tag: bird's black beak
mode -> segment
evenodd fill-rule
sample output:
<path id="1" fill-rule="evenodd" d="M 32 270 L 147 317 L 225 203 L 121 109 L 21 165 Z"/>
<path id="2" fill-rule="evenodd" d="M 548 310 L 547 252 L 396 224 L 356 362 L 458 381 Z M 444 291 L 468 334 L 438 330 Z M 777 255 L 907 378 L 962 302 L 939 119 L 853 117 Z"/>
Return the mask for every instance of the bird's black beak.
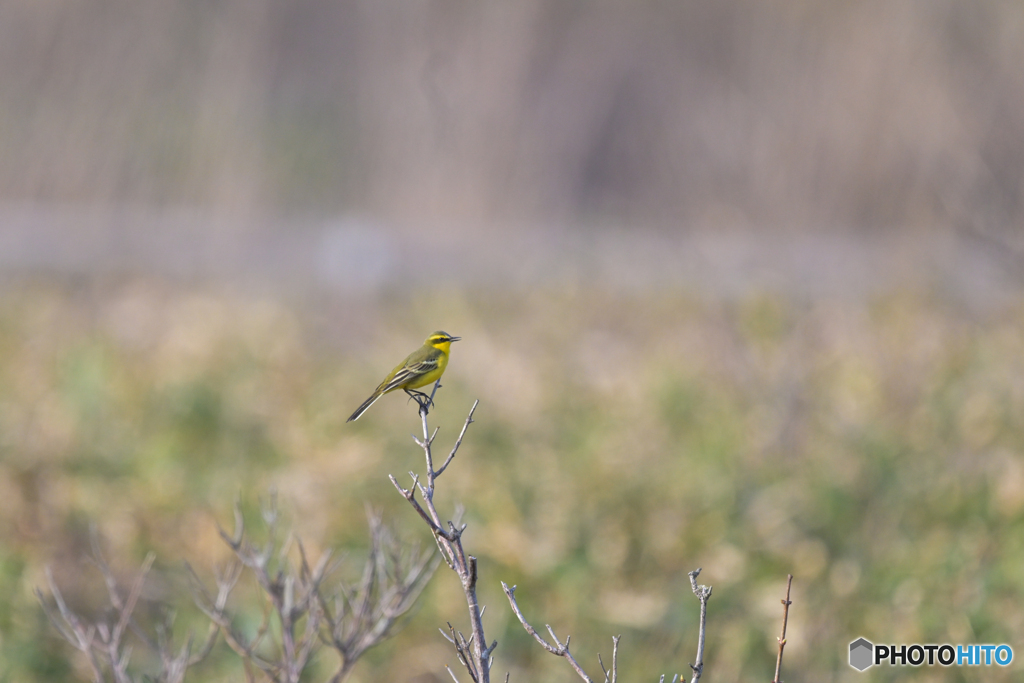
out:
<path id="1" fill-rule="evenodd" d="M 462 340 L 461 339 L 461 337 L 450 337 L 449 340 L 450 342 L 454 342 Z"/>

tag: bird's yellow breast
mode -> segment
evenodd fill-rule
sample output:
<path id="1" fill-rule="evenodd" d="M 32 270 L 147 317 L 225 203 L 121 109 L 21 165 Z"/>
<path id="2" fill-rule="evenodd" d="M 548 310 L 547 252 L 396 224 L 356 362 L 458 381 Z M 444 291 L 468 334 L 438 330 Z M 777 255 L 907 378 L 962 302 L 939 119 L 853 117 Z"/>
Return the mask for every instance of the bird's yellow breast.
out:
<path id="1" fill-rule="evenodd" d="M 429 372 L 414 380 L 404 386 L 408 389 L 416 389 L 431 384 L 440 378 L 444 372 L 448 363 L 449 357 L 450 341 L 442 344 L 432 345 L 435 348 L 442 352 L 437 356 L 437 367 Z"/>

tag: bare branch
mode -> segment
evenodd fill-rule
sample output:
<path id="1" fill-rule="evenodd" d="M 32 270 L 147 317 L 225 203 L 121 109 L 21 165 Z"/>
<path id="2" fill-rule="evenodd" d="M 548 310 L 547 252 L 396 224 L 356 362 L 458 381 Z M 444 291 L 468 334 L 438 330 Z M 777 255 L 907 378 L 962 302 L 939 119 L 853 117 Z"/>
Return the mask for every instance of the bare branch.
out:
<path id="1" fill-rule="evenodd" d="M 393 484 L 403 497 L 409 502 L 428 525 L 435 536 L 439 536 L 449 541 L 455 540 L 448 537 L 448 532 L 444 531 L 434 519 L 423 508 L 415 498 L 415 492 L 414 488 L 404 489 L 399 485 L 393 475 L 388 474 L 389 478 Z M 418 475 L 412 474 L 414 486 L 418 486 Z"/>
<path id="2" fill-rule="evenodd" d="M 604 677 L 605 683 L 615 683 L 617 675 L 617 655 L 618 645 L 622 635 L 612 637 L 613 643 L 612 669 L 610 672 L 606 669 L 600 654 L 598 654 L 598 658 Z"/>
<path id="3" fill-rule="evenodd" d="M 783 652 L 786 642 L 786 633 L 788 621 L 788 611 L 791 604 L 790 595 L 793 575 L 789 573 L 788 577 L 786 598 L 781 601 L 784 607 L 784 617 L 781 636 L 778 638 L 779 646 L 777 661 L 773 683 L 781 683 L 779 676 L 781 668 L 783 656 Z"/>
<path id="4" fill-rule="evenodd" d="M 446 564 L 459 576 L 467 602 L 472 636 L 467 640 L 451 628 L 452 637 L 448 639 L 455 647 L 457 656 L 475 683 L 488 683 L 493 651 L 498 646 L 496 641 L 487 646 L 482 623 L 482 610 L 477 602 L 476 589 L 478 576 L 476 557 L 467 555 L 462 544 L 462 535 L 467 525 L 456 526 L 456 522 L 449 520 L 446 524 L 442 522 L 433 501 L 436 479 L 452 461 L 460 446 L 479 402 L 475 401 L 451 452 L 440 468 L 435 470 L 433 462 L 432 447 L 438 433 L 437 427 L 431 434 L 427 419 L 428 409 L 441 385 L 438 381 L 434 386 L 429 399 L 418 399 L 423 438 L 414 436 L 413 440 L 424 452 L 426 472 L 424 486 L 415 474 L 410 473 L 413 479 L 413 486 L 407 490 L 401 487 L 392 475 L 388 475 L 395 487 L 427 524 Z M 422 506 L 415 497 L 416 488 L 424 500 Z M 456 516 L 461 517 L 461 510 Z"/>
<path id="5" fill-rule="evenodd" d="M 231 616 L 225 610 L 227 598 L 239 579 L 242 569 L 242 562 L 233 562 L 225 573 L 218 573 L 216 580 L 218 589 L 216 598 L 212 598 L 190 565 L 185 565 L 194 603 L 211 621 L 214 626 L 224 635 L 225 641 L 231 649 L 241 656 L 246 666 L 253 665 L 265 671 L 273 670 L 273 665 L 256 656 L 255 650 L 265 630 L 266 616 L 252 642 L 246 642 L 243 636 L 233 629 Z M 224 540 L 231 546 L 231 536 Z"/>
<path id="6" fill-rule="evenodd" d="M 565 658 L 580 677 L 589 683 L 593 683 L 593 679 L 588 676 L 569 651 L 569 636 L 564 644 L 560 643 L 551 626 L 547 625 L 548 631 L 556 645 L 551 645 L 541 636 L 537 632 L 524 617 L 514 597 L 516 586 L 509 587 L 506 583 L 500 582 L 515 614 L 526 631 L 551 654 Z M 615 658 L 613 654 L 613 668 L 612 675 L 614 680 L 616 664 Z M 613 639 L 615 647 L 613 653 L 617 650 L 618 636 Z"/>
<path id="7" fill-rule="evenodd" d="M 67 605 L 48 567 L 47 580 L 57 610 L 51 607 L 39 589 L 35 591 L 45 613 L 63 638 L 86 656 L 95 681 L 106 681 L 105 668 L 116 683 L 131 683 L 134 679 L 128 668 L 133 648 L 127 637 L 130 631 L 148 648 L 155 652 L 160 663 L 157 680 L 178 683 L 183 680 L 188 667 L 201 661 L 213 647 L 209 637 L 200 652 L 192 656 L 193 635 L 189 634 L 184 644 L 177 646 L 172 644 L 173 611 L 163 610 L 163 616 L 153 626 L 157 635 L 151 636 L 135 619 L 135 610 L 142 596 L 144 585 L 155 560 L 155 554 L 148 554 L 126 593 L 118 586 L 117 578 L 103 557 L 97 534 L 93 528 L 91 537 L 92 551 L 91 562 L 99 571 L 106 587 L 111 621 L 101 618 L 90 621 L 74 613 Z"/>
<path id="8" fill-rule="evenodd" d="M 440 561 L 434 554 L 399 542 L 382 522 L 379 514 L 369 510 L 370 548 L 358 582 L 351 584 L 338 578 L 328 590 L 324 585 L 342 562 L 332 561 L 333 551 L 326 551 L 312 564 L 302 540 L 289 533 L 282 538 L 277 532 L 279 515 L 274 494 L 260 505 L 269 536 L 265 544 L 257 545 L 248 540 L 237 504 L 235 534 L 220 533 L 236 560 L 218 573 L 216 598 L 208 592 L 191 567 L 187 567 L 195 604 L 209 617 L 230 648 L 240 656 L 249 679 L 257 669 L 273 680 L 291 683 L 299 681 L 316 651 L 324 645 L 336 652 L 340 660 L 331 681 L 335 683 L 343 680 L 363 653 L 389 636 L 400 618 L 412 607 Z M 255 634 L 248 639 L 233 627 L 234 618 L 226 610 L 227 599 L 244 569 L 253 574 L 265 604 L 263 619 Z M 293 560 L 297 548 L 297 562 Z"/>
<path id="9" fill-rule="evenodd" d="M 618 645 L 621 638 L 621 634 L 613 637 L 613 662 L 612 666 L 611 679 L 610 683 L 616 683 L 617 675 L 617 655 Z"/>
<path id="10" fill-rule="evenodd" d="M 479 400 L 475 400 L 473 405 L 470 410 L 462 429 L 451 451 L 445 461 L 435 473 L 435 479 L 441 475 L 452 461 L 461 445 L 466 432 L 470 424 L 474 422 L 472 418 L 475 411 L 479 403 Z"/>
<path id="11" fill-rule="evenodd" d="M 707 602 L 712 593 L 712 586 L 697 585 L 696 580 L 702 569 L 700 568 L 688 573 L 693 593 L 700 600 L 700 616 L 698 644 L 696 663 L 690 665 L 693 672 L 691 683 L 697 683 L 702 675 L 704 663 L 703 657 L 705 642 L 705 633 Z"/>
<path id="12" fill-rule="evenodd" d="M 102 683 L 106 680 L 103 674 L 94 648 L 95 626 L 84 624 L 80 617 L 68 608 L 53 578 L 50 567 L 46 567 L 45 571 L 51 592 L 58 609 L 58 613 L 54 613 L 38 587 L 35 592 L 46 615 L 64 639 L 87 656 L 95 683 Z"/>
<path id="13" fill-rule="evenodd" d="M 127 599 L 123 605 L 119 607 L 120 617 L 115 627 L 112 637 L 113 642 L 119 642 L 127 628 L 136 604 L 141 594 L 145 579 L 155 560 L 155 554 L 150 552 L 145 559 L 139 574 L 130 591 Z M 112 575 L 104 564 L 103 567 L 111 596 L 116 596 L 116 586 L 113 581 Z"/>

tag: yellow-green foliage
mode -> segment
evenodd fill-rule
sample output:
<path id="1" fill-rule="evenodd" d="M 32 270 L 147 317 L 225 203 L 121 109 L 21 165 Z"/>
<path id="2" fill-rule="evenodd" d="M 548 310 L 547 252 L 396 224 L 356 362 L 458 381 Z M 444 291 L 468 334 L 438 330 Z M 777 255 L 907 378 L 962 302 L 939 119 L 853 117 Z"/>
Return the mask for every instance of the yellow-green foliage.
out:
<path id="1" fill-rule="evenodd" d="M 516 681 L 575 681 L 567 665 L 534 645 L 511 614 L 498 581 L 517 584 L 520 606 L 535 625 L 552 624 L 588 670 L 598 671 L 596 652 L 609 659 L 612 635 L 621 633 L 621 680 L 654 681 L 660 673 L 687 672 L 695 654 L 697 607 L 685 573 L 702 566 L 701 582 L 711 584 L 705 677 L 718 682 L 771 678 L 787 572 L 795 574 L 784 680 L 854 680 L 845 658 L 847 643 L 860 635 L 876 642 L 1022 643 L 1024 570 L 1024 319 L 1020 305 L 970 311 L 927 294 L 891 293 L 872 300 L 796 300 L 764 294 L 722 304 L 692 295 L 563 288 L 529 292 L 419 292 L 413 299 L 286 301 L 130 282 L 82 292 L 69 285 L 10 288 L 0 308 L 0 678 L 19 681 L 60 681 L 86 676 L 83 661 L 46 623 L 31 594 L 49 563 L 70 600 L 84 611 L 102 602 L 102 588 L 84 558 L 89 523 L 96 522 L 112 565 L 126 572 L 155 550 L 158 572 L 148 596 L 180 607 L 179 630 L 201 627 L 184 589 L 183 559 L 205 573 L 227 557 L 216 524 L 229 525 L 236 496 L 253 516 L 260 497 L 276 486 L 286 520 L 312 551 L 340 545 L 357 561 L 366 532 L 364 503 L 380 507 L 406 537 L 430 543 L 424 526 L 386 479 L 422 469 L 421 454 L 407 436 L 419 429 L 415 405 L 389 394 L 356 424 L 344 420 L 396 359 L 435 328 L 461 335 L 431 417 L 442 451 L 451 444 L 474 397 L 482 401 L 458 458 L 440 480 L 436 503 L 448 515 L 458 501 L 466 507 L 466 548 L 480 558 L 480 591 L 488 637 L 499 640 L 495 668 Z M 466 610 L 455 576 L 442 566 L 404 631 L 358 664 L 357 681 L 442 681 L 454 655 L 436 629 L 448 621 L 465 630 Z M 220 650 L 188 680 L 243 680 L 235 655 Z M 920 680 L 974 680 L 971 670 L 915 670 Z M 896 680 L 898 670 L 881 668 L 872 680 Z M 1010 671 L 991 669 L 984 680 L 1010 680 Z M 334 661 L 324 653 L 321 674 Z"/>

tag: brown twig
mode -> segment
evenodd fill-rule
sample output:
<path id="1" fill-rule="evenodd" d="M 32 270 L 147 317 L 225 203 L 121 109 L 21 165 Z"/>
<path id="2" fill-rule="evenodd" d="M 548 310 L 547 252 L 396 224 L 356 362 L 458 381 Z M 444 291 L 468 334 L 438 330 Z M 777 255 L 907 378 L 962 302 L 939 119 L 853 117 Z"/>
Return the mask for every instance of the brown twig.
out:
<path id="1" fill-rule="evenodd" d="M 419 414 L 422 426 L 422 438 L 413 436 L 414 442 L 424 451 L 426 470 L 426 484 L 421 484 L 418 476 L 410 472 L 413 483 L 409 489 L 402 488 L 394 477 L 389 475 L 390 480 L 398 491 L 412 506 L 429 527 L 445 562 L 459 577 L 467 601 L 471 631 L 468 639 L 449 625 L 451 636 L 444 635 L 455 648 L 457 657 L 475 683 L 489 683 L 489 674 L 492 662 L 491 656 L 497 645 L 496 641 L 488 646 L 484 633 L 482 620 L 483 610 L 479 605 L 476 592 L 478 576 L 476 557 L 466 554 L 462 541 L 462 535 L 467 525 L 456 526 L 456 522 L 450 521 L 443 523 L 434 503 L 435 483 L 454 458 L 471 423 L 479 401 L 474 402 L 453 448 L 439 469 L 434 469 L 432 447 L 439 429 L 431 433 L 427 422 L 428 406 L 441 385 L 436 381 L 429 401 L 419 403 Z M 423 501 L 422 506 L 415 496 L 416 489 L 420 491 Z M 456 680 L 455 674 L 448 668 L 449 674 Z"/>
<path id="2" fill-rule="evenodd" d="M 786 633 L 788 621 L 788 611 L 791 604 L 790 598 L 790 594 L 793 577 L 790 573 L 788 577 L 786 597 L 781 602 L 784 607 L 784 617 L 781 636 L 778 638 L 779 644 L 779 648 L 774 678 L 772 683 L 781 683 L 779 676 L 781 668 L 784 648 L 786 643 Z"/>

